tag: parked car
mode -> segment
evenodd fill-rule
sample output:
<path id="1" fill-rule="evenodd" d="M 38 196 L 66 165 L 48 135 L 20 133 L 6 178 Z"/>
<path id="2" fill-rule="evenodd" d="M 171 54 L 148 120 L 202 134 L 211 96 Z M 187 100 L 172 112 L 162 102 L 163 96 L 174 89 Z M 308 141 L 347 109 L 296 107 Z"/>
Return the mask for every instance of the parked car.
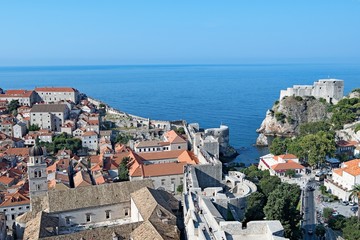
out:
<path id="1" fill-rule="evenodd" d="M 350 210 L 355 213 L 356 212 L 358 211 L 358 206 L 353 206 L 353 208 L 352 206 Z"/>
<path id="2" fill-rule="evenodd" d="M 349 202 L 347 201 L 342 201 L 341 204 L 345 206 L 349 205 Z"/>
<path id="3" fill-rule="evenodd" d="M 351 201 L 349 203 L 350 206 L 355 206 L 357 204 L 355 202 Z"/>

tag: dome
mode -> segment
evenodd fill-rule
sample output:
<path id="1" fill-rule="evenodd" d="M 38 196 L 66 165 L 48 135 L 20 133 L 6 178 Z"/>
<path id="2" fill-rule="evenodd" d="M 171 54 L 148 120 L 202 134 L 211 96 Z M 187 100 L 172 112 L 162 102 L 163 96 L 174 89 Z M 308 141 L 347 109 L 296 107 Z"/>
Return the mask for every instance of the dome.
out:
<path id="1" fill-rule="evenodd" d="M 35 145 L 30 149 L 29 156 L 41 156 L 43 155 L 43 151 L 41 147 L 36 145 Z"/>

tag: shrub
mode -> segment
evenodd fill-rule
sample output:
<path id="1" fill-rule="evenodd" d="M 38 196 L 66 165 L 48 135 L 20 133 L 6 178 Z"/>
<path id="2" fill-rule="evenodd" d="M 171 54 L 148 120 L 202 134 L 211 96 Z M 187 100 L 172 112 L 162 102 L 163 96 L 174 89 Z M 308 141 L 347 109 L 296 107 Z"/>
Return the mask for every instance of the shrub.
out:
<path id="1" fill-rule="evenodd" d="M 297 97 L 296 95 L 295 100 L 300 101 L 304 100 L 303 99 L 302 97 L 298 96 Z"/>
<path id="2" fill-rule="evenodd" d="M 275 115 L 276 120 L 279 122 L 280 122 L 284 123 L 286 118 L 286 115 L 280 112 L 276 112 Z"/>
<path id="3" fill-rule="evenodd" d="M 274 105 L 278 105 L 279 104 L 279 100 L 276 100 L 274 103 Z"/>

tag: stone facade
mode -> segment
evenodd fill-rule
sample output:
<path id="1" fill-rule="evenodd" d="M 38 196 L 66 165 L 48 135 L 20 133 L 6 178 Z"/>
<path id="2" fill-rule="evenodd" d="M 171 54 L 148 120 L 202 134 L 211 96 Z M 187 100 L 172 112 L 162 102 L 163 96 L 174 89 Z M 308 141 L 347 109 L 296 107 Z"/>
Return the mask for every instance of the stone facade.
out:
<path id="1" fill-rule="evenodd" d="M 287 96 L 298 96 L 302 97 L 309 96 L 313 96 L 316 98 L 321 98 L 325 99 L 329 103 L 333 103 L 335 104 L 343 98 L 344 90 L 344 84 L 343 80 L 333 79 L 321 79 L 312 85 L 295 85 L 291 88 L 287 88 L 286 90 L 281 90 L 279 100 L 281 100 Z"/>
<path id="2" fill-rule="evenodd" d="M 61 130 L 61 126 L 63 125 L 64 121 L 68 119 L 70 111 L 67 105 L 61 104 L 40 104 L 38 105 L 34 105 L 31 111 L 30 120 L 31 124 L 35 124 L 37 125 L 42 129 L 50 130 L 51 131 L 60 132 Z"/>
<path id="3" fill-rule="evenodd" d="M 56 87 L 46 87 L 44 88 L 35 88 L 35 90 L 38 94 L 41 100 L 46 103 L 53 103 L 61 101 L 65 101 L 69 100 L 77 104 L 79 102 L 80 98 L 80 94 L 78 90 L 73 88 L 66 87 L 62 88 Z"/>

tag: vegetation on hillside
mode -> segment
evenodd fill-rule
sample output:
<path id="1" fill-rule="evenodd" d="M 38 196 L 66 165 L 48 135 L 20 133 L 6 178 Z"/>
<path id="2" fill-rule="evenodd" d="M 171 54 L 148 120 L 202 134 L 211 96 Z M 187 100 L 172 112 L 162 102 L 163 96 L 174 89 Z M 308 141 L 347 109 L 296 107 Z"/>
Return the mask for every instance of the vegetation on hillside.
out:
<path id="1" fill-rule="evenodd" d="M 133 137 L 131 135 L 123 133 L 120 133 L 116 136 L 115 141 L 117 143 L 126 144 L 131 140 L 133 140 Z"/>

